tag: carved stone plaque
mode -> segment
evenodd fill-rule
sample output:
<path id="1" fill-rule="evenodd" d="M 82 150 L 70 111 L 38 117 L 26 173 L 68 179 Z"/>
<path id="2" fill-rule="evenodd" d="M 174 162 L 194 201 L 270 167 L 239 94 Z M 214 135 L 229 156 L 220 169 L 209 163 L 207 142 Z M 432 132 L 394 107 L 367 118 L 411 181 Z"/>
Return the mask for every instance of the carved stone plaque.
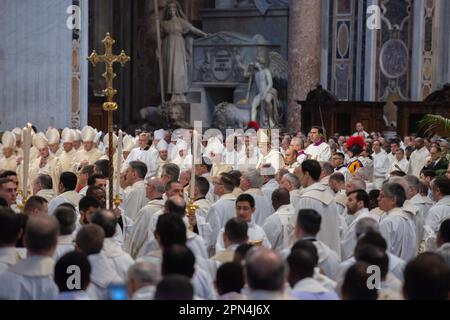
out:
<path id="1" fill-rule="evenodd" d="M 223 81 L 227 80 L 230 76 L 233 70 L 233 64 L 234 58 L 232 52 L 226 49 L 220 49 L 214 53 L 213 60 L 213 66 L 212 68 L 214 76 L 218 81 Z"/>

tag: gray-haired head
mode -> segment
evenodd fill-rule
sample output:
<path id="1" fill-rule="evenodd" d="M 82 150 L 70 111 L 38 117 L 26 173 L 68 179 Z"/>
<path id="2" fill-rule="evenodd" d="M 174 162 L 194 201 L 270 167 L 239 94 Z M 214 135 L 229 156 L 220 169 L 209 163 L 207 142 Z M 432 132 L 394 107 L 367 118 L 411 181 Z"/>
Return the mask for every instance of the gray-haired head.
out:
<path id="1" fill-rule="evenodd" d="M 264 182 L 263 176 L 262 176 L 258 170 L 254 169 L 249 169 L 243 173 L 243 178 L 247 180 L 249 182 L 250 186 L 250 188 L 261 188 Z"/>
<path id="2" fill-rule="evenodd" d="M 156 286 L 159 281 L 161 277 L 160 275 L 161 271 L 159 266 L 148 262 L 139 262 L 131 266 L 128 270 L 128 281 L 133 280 L 140 287 L 149 286 L 153 285 Z"/>
<path id="3" fill-rule="evenodd" d="M 355 231 L 356 239 L 358 239 L 364 235 L 370 232 L 379 232 L 379 224 L 374 218 L 368 217 L 364 217 L 366 218 L 362 218 L 356 223 L 355 227 Z"/>
<path id="4" fill-rule="evenodd" d="M 291 183 L 295 190 L 300 188 L 300 182 L 297 176 L 291 173 L 288 173 L 283 176 L 283 179 L 287 180 L 290 184 Z"/>
<path id="5" fill-rule="evenodd" d="M 408 184 L 409 190 L 413 190 L 411 191 L 415 194 L 414 195 L 420 192 L 421 188 L 421 184 L 420 179 L 413 175 L 406 175 L 408 176 L 403 177 Z"/>
<path id="6" fill-rule="evenodd" d="M 366 184 L 364 180 L 360 179 L 353 178 L 350 182 L 347 183 L 346 190 L 347 193 L 358 190 L 366 190 Z"/>
<path id="7" fill-rule="evenodd" d="M 403 177 L 395 176 L 389 178 L 389 183 L 395 183 L 401 185 L 405 192 L 406 195 L 409 188 L 409 184 L 407 180 Z"/>
<path id="8" fill-rule="evenodd" d="M 276 173 L 276 171 L 274 167 L 269 163 L 267 163 L 262 166 L 260 170 L 260 174 L 263 176 L 269 176 L 270 178 L 274 178 Z"/>
<path id="9" fill-rule="evenodd" d="M 291 146 L 300 146 L 301 149 L 304 149 L 304 140 L 299 137 L 295 137 L 293 138 L 292 138 L 291 142 Z"/>
<path id="10" fill-rule="evenodd" d="M 406 193 L 403 186 L 401 185 L 402 184 L 389 182 L 390 183 L 386 183 L 382 186 L 381 190 L 384 194 L 385 197 L 390 198 L 395 198 L 396 200 L 396 207 L 401 208 L 406 200 Z"/>
<path id="11" fill-rule="evenodd" d="M 165 186 L 163 182 L 160 178 L 152 177 L 147 179 L 147 183 L 150 187 L 151 185 L 155 191 L 159 193 L 164 194 L 165 190 Z"/>

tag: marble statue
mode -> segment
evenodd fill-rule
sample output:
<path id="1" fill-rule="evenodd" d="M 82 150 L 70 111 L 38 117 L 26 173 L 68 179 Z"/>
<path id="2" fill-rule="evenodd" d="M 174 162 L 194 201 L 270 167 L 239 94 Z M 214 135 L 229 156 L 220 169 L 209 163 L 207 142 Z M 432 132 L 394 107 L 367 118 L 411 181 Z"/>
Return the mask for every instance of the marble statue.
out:
<path id="1" fill-rule="evenodd" d="M 241 57 L 237 55 L 236 59 L 238 63 L 243 70 L 246 77 L 250 77 L 250 84 L 253 79 L 257 89 L 257 93 L 253 98 L 251 105 L 251 121 L 259 122 L 261 126 L 272 128 L 279 127 L 280 118 L 278 112 L 279 101 L 278 100 L 278 92 L 273 86 L 273 77 L 275 77 L 287 80 L 287 63 L 277 52 L 269 52 L 269 61 L 265 58 L 263 54 L 258 55 L 255 63 L 251 63 L 246 67 L 243 65 Z M 258 118 L 258 112 L 260 116 Z"/>
<path id="2" fill-rule="evenodd" d="M 185 40 L 184 36 L 189 33 L 192 33 L 199 36 L 208 37 L 206 33 L 194 27 L 187 21 L 179 3 L 171 0 L 165 8 L 163 19 L 161 22 L 162 42 L 162 57 L 165 88 L 166 93 L 171 95 L 170 103 L 185 103 L 186 99 L 185 95 L 189 89 L 189 81 L 187 55 Z"/>

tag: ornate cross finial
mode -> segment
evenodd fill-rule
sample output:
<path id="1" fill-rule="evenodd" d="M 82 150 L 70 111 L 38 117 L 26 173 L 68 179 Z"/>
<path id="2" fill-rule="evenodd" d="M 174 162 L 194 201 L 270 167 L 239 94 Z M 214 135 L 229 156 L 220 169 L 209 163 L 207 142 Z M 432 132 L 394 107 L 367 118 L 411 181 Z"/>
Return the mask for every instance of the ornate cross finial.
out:
<path id="1" fill-rule="evenodd" d="M 117 94 L 117 90 L 113 89 L 113 80 L 116 76 L 113 69 L 114 63 L 120 63 L 124 67 L 127 62 L 131 60 L 131 58 L 125 54 L 124 50 L 121 51 L 120 55 L 114 55 L 112 52 L 112 48 L 116 41 L 107 32 L 106 36 L 102 42 L 105 47 L 105 54 L 101 55 L 98 55 L 95 50 L 92 53 L 88 58 L 94 67 L 99 63 L 104 63 L 106 67 L 106 72 L 102 74 L 106 81 L 107 87 L 103 92 L 107 98 L 109 104 L 105 104 L 105 107 L 113 108 L 112 112 L 118 108 L 117 104 L 113 104 L 113 97 Z"/>

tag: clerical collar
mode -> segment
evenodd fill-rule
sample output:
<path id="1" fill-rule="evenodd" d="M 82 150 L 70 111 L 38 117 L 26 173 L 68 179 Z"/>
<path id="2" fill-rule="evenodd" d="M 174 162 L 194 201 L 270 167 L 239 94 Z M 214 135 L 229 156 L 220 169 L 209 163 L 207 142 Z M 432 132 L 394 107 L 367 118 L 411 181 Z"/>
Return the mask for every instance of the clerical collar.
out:
<path id="1" fill-rule="evenodd" d="M 161 197 L 153 198 L 152 201 L 159 200 L 163 200 L 163 199 L 162 195 Z"/>
<path id="2" fill-rule="evenodd" d="M 314 144 L 314 146 L 319 146 L 323 143 L 324 143 L 323 139 L 320 139 L 319 141 Z"/>
<path id="3" fill-rule="evenodd" d="M 198 198 L 194 201 L 198 201 L 206 199 L 206 197 L 201 197 L 199 198 Z"/>
<path id="4" fill-rule="evenodd" d="M 141 151 L 147 151 L 151 148 L 148 146 L 144 148 L 140 148 Z"/>
<path id="5" fill-rule="evenodd" d="M 305 155 L 305 154 L 304 150 L 301 150 L 297 152 L 297 156 L 304 155 Z"/>
<path id="6" fill-rule="evenodd" d="M 336 170 L 341 170 L 339 169 L 346 167 L 344 168 L 348 167 L 344 164 L 336 168 Z"/>
<path id="7" fill-rule="evenodd" d="M 313 242 L 317 241 L 316 237 L 310 236 L 306 236 L 308 237 L 303 237 L 302 240 L 308 240 Z"/>

